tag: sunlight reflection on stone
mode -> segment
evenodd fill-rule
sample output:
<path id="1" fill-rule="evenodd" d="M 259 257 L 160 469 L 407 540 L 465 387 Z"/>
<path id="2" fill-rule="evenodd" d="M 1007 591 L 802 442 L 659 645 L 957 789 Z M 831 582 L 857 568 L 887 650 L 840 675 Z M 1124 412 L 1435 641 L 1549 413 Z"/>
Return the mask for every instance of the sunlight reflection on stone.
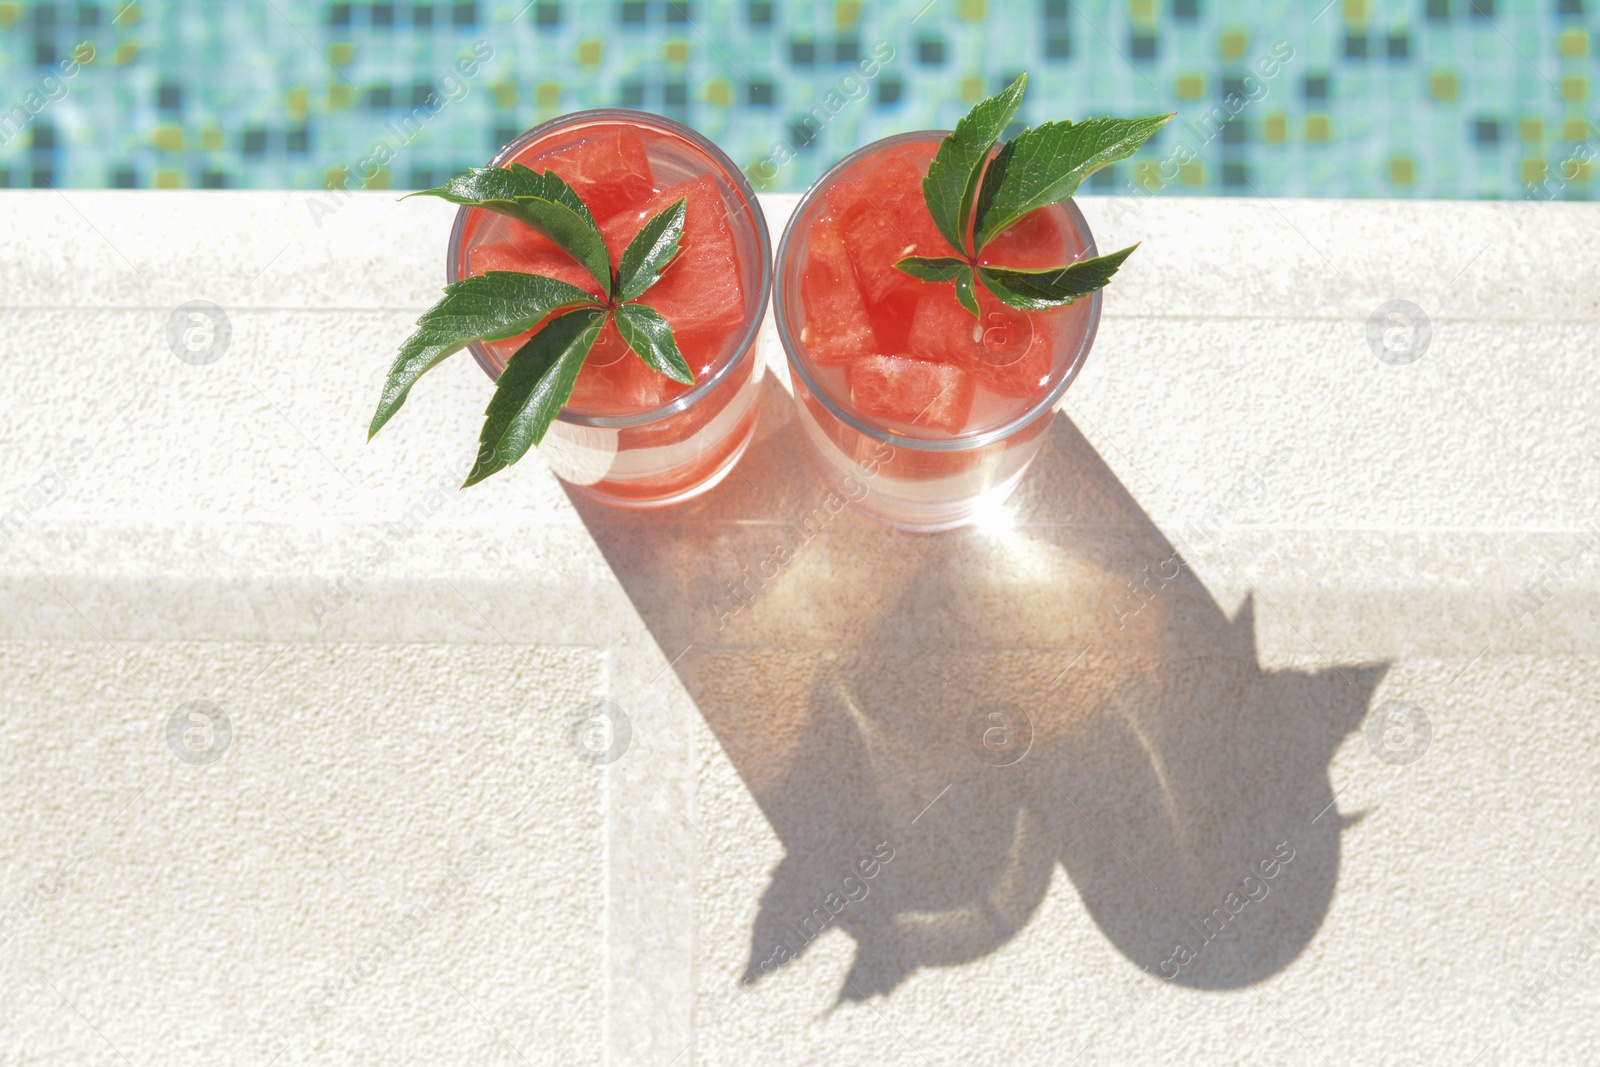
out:
<path id="1" fill-rule="evenodd" d="M 978 531 L 986 536 L 1005 542 L 1015 541 L 1016 520 L 1013 510 L 1007 507 L 1005 498 L 991 497 L 980 502 L 976 510 L 973 524 Z"/>

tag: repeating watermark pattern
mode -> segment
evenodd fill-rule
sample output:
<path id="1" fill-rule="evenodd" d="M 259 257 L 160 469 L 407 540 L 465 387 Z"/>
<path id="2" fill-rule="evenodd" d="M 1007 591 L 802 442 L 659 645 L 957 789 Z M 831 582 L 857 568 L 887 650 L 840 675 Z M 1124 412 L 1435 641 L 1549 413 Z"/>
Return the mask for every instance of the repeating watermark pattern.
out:
<path id="1" fill-rule="evenodd" d="M 165 733 L 168 747 L 179 760 L 197 766 L 209 765 L 221 759 L 231 745 L 232 731 L 231 720 L 224 710 L 210 700 L 198 699 L 187 702 L 175 709 L 167 719 Z"/>
<path id="2" fill-rule="evenodd" d="M 1592 519 L 1585 523 L 1588 535 L 1580 534 L 1570 553 L 1546 564 L 1539 575 L 1525 583 L 1519 593 L 1514 593 L 1508 598 L 1507 611 L 1515 628 L 1530 626 L 1535 617 L 1554 599 L 1556 592 L 1576 579 L 1582 570 L 1600 560 L 1600 528 Z"/>
<path id="3" fill-rule="evenodd" d="M 1405 766 L 1420 760 L 1431 745 L 1431 722 L 1425 711 L 1410 701 L 1395 700 L 1386 702 L 1373 710 L 1367 721 L 1366 736 L 1369 748 L 1381 761 L 1398 766 Z"/>
<path id="4" fill-rule="evenodd" d="M 779 970 L 799 957 L 803 950 L 837 919 L 852 907 L 859 910 L 871 893 L 872 882 L 895 857 L 897 850 L 885 839 L 859 859 L 837 883 L 837 888 L 824 896 L 822 903 L 798 921 L 784 920 L 790 935 L 775 939 L 767 956 L 757 965 L 752 965 L 741 981 L 707 1009 L 705 1016 L 707 1029 L 718 1027 L 749 1005 L 752 987 L 762 978 Z"/>
<path id="5" fill-rule="evenodd" d="M 1154 570 L 1149 564 L 1128 580 L 1123 598 L 1111 605 L 1111 610 L 1116 619 L 1119 629 L 1126 629 L 1128 619 L 1136 616 L 1157 599 L 1160 593 L 1179 578 L 1185 565 L 1179 551 L 1174 550 L 1172 554 L 1154 565 Z"/>
<path id="6" fill-rule="evenodd" d="M 807 946 L 851 906 L 859 906 L 870 895 L 871 883 L 895 857 L 895 849 L 887 840 L 876 845 L 869 854 L 858 859 L 855 865 L 841 879 L 836 890 L 827 893 L 820 904 L 796 922 L 785 920 L 794 940 L 779 939 L 759 966 L 759 974 L 747 976 L 746 983 L 752 982 L 758 977 L 776 970 L 797 958 Z"/>
<path id="7" fill-rule="evenodd" d="M 594 766 L 604 766 L 614 763 L 626 754 L 631 744 L 632 736 L 631 720 L 624 710 L 608 700 L 596 699 L 580 705 L 569 714 L 566 726 L 566 735 L 569 748 L 579 760 Z"/>
<path id="8" fill-rule="evenodd" d="M 1226 93 L 1221 101 L 1197 118 L 1189 118 L 1174 128 L 1180 135 L 1176 143 L 1158 163 L 1136 165 L 1134 176 L 1124 183 L 1123 190 L 1130 198 L 1112 202 L 1108 207 L 1108 216 L 1114 225 L 1140 209 L 1136 200 L 1149 197 L 1183 176 L 1184 168 L 1199 161 L 1201 151 L 1223 133 L 1224 128 L 1247 110 L 1268 98 L 1272 84 L 1297 55 L 1293 47 L 1287 40 L 1278 40 L 1269 49 L 1266 55 L 1256 59 L 1249 69 L 1253 72 L 1240 77 L 1238 89 Z"/>
<path id="9" fill-rule="evenodd" d="M 1034 339 L 1032 317 L 1017 309 L 1003 307 L 988 312 L 981 323 L 974 323 L 974 338 L 983 348 L 983 361 L 991 366 L 1004 367 L 1019 362 L 1029 351 Z"/>
<path id="10" fill-rule="evenodd" d="M 1185 921 L 1196 936 L 1192 942 L 1187 935 L 1175 941 L 1173 951 L 1157 965 L 1161 977 L 1169 981 L 1176 979 L 1186 967 L 1192 966 L 1207 946 L 1225 930 L 1233 928 L 1250 904 L 1263 902 L 1270 893 L 1270 881 L 1276 878 L 1295 857 L 1295 848 L 1286 840 L 1277 844 L 1269 856 L 1260 859 L 1242 879 L 1238 887 L 1226 894 L 1221 903 L 1197 923 L 1191 919 Z"/>
<path id="11" fill-rule="evenodd" d="M 69 82 L 77 76 L 83 66 L 91 64 L 96 54 L 94 45 L 86 41 L 74 45 L 70 58 L 58 61 L 54 67 L 60 74 L 49 73 L 42 76 L 38 84 L 7 110 L 0 112 L 0 147 L 6 147 L 32 124 L 35 119 L 52 105 L 69 96 Z"/>
<path id="12" fill-rule="evenodd" d="M 1547 176 L 1543 181 L 1526 183 L 1524 198 L 1542 203 L 1561 198 L 1570 183 L 1584 176 L 1588 164 L 1598 155 L 1595 147 L 1586 140 L 1572 142 L 1565 157 L 1559 164 L 1557 173 Z M 1516 225 L 1521 226 L 1524 220 L 1519 219 Z"/>
<path id="13" fill-rule="evenodd" d="M 6 547 L 21 532 L 36 513 L 63 495 L 78 472 L 79 466 L 92 457 L 94 450 L 88 442 L 80 438 L 69 443 L 68 454 L 59 458 L 40 476 L 36 482 L 20 495 L 4 513 L 0 513 L 0 548 Z"/>
<path id="14" fill-rule="evenodd" d="M 458 857 L 435 883 L 429 893 L 399 914 L 386 920 L 368 948 L 333 976 L 321 982 L 314 992 L 307 994 L 305 1004 L 313 1022 L 319 1024 L 349 1004 L 357 992 L 366 984 L 402 949 L 428 928 L 445 907 L 466 894 L 482 863 L 493 857 L 493 848 L 480 840 Z"/>
<path id="15" fill-rule="evenodd" d="M 52 867 L 29 882 L 20 894 L 0 911 L 0 945 L 6 944 L 42 912 L 48 904 L 60 898 L 67 889 L 71 875 L 95 854 L 93 847 L 85 838 L 80 838 L 69 846 L 68 850 Z"/>
<path id="16" fill-rule="evenodd" d="M 969 718 L 966 733 L 967 747 L 980 762 L 992 767 L 1010 767 L 1021 761 L 1030 752 L 1034 737 L 1034 729 L 1031 717 L 1026 710 L 1011 702 L 999 702 L 980 709 Z"/>
<path id="17" fill-rule="evenodd" d="M 719 630 L 725 628 L 727 621 L 755 602 L 760 593 L 776 579 L 785 567 L 840 514 L 851 500 L 858 503 L 868 496 L 870 481 L 895 454 L 893 446 L 879 442 L 870 457 L 855 464 L 856 474 L 848 475 L 818 503 L 797 520 L 788 521 L 786 535 L 780 538 L 775 547 L 752 568 L 748 565 L 741 568 L 740 578 L 723 583 L 722 597 L 713 596 L 709 602 L 710 609 L 717 617 Z"/>
<path id="18" fill-rule="evenodd" d="M 386 129 L 395 137 L 392 145 L 387 137 L 378 139 L 365 156 L 351 165 L 340 165 L 327 180 L 323 194 L 309 196 L 306 202 L 313 223 L 320 229 L 325 218 L 334 214 L 346 204 L 354 191 L 365 188 L 377 178 L 400 151 L 414 142 L 432 121 L 446 106 L 464 100 L 471 92 L 471 81 L 495 55 L 494 47 L 480 40 L 441 77 L 437 89 L 430 89 L 423 101 L 405 115 L 386 124 Z"/>
<path id="19" fill-rule="evenodd" d="M 220 306 L 208 300 L 198 299 L 187 302 L 174 309 L 169 316 L 166 327 L 166 336 L 169 348 L 180 361 L 198 366 L 208 365 L 217 361 L 225 354 L 231 343 L 232 330 L 230 318 Z"/>
<path id="20" fill-rule="evenodd" d="M 896 51 L 889 42 L 880 40 L 871 47 L 869 57 L 858 61 L 854 67 L 839 77 L 832 88 L 803 116 L 790 122 L 791 132 L 799 147 L 810 145 L 825 127 L 832 123 L 852 104 L 865 99 L 871 85 L 881 73 L 884 66 L 895 59 Z M 746 167 L 746 175 L 756 187 L 766 187 L 774 182 L 783 166 L 794 160 L 796 153 L 789 143 L 774 142 L 767 156 Z"/>
<path id="21" fill-rule="evenodd" d="M 1180 550 L 1192 556 L 1197 549 L 1206 547 L 1216 540 L 1221 530 L 1246 506 L 1260 501 L 1265 495 L 1268 480 L 1277 472 L 1281 463 L 1296 450 L 1280 438 L 1273 443 L 1269 451 L 1258 458 L 1243 472 L 1237 476 L 1224 494 L 1197 519 L 1185 522 L 1178 537 Z M 1157 568 L 1165 566 L 1164 560 Z"/>
<path id="22" fill-rule="evenodd" d="M 384 565 L 394 558 L 397 547 L 410 539 L 452 499 L 476 458 L 474 454 L 460 457 L 442 472 L 430 487 L 404 508 L 398 519 L 384 524 L 383 533 L 334 577 L 322 581 L 322 594 L 309 598 L 307 607 L 318 630 L 338 611 L 359 599 L 369 582 Z"/>
<path id="23" fill-rule="evenodd" d="M 1600 921 L 1590 920 L 1579 932 L 1564 943 L 1557 959 L 1543 967 L 1535 976 L 1524 983 L 1520 991 L 1508 998 L 1508 1004 L 1519 1023 L 1527 1022 L 1547 1005 L 1552 996 L 1568 984 L 1581 972 L 1587 969 L 1600 947 Z"/>
<path id="24" fill-rule="evenodd" d="M 1368 343 L 1375 357 L 1388 365 L 1403 366 L 1416 362 L 1426 353 L 1431 340 L 1431 322 L 1425 312 L 1416 304 L 1408 300 L 1396 299 L 1380 305 L 1368 318 L 1365 329 Z"/>

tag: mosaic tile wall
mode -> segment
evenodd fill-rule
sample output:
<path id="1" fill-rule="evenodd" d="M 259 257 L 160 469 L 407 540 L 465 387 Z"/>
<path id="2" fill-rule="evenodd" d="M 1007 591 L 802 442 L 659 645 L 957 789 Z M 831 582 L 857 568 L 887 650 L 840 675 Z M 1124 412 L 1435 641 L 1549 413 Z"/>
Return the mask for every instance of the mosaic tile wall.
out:
<path id="1" fill-rule="evenodd" d="M 1191 0 L 913 0 L 903 3 L 850 0 L 388 0 L 356 3 L 319 0 L 88 0 L 0 3 L 0 183 L 15 187 L 424 187 L 484 160 L 519 131 L 560 112 L 599 106 L 643 107 L 686 121 L 719 142 L 765 189 L 801 189 L 847 151 L 890 132 L 950 125 L 971 102 L 1029 70 L 1025 119 L 1177 110 L 1180 118 L 1135 162 L 1097 176 L 1095 190 L 1236 195 L 1591 198 L 1600 0 Z M 358 172 L 381 143 L 389 164 Z"/>

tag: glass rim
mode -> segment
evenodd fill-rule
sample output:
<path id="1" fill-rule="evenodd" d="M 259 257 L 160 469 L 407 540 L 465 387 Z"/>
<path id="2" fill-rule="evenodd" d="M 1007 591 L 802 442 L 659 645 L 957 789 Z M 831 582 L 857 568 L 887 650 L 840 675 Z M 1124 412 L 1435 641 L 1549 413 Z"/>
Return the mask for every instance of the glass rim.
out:
<path id="1" fill-rule="evenodd" d="M 1088 315 L 1078 348 L 1061 379 L 1023 413 L 1001 425 L 974 434 L 944 438 L 915 437 L 878 426 L 845 409 L 836 399 L 818 386 L 787 321 L 785 293 L 785 267 L 799 224 L 815 201 L 834 185 L 841 173 L 868 155 L 903 144 L 944 138 L 950 131 L 918 130 L 882 138 L 852 152 L 826 171 L 800 198 L 789 217 L 776 254 L 773 308 L 774 324 L 792 373 L 828 412 L 859 433 L 894 446 L 941 452 L 954 452 L 980 448 L 1018 433 L 1053 408 L 1080 372 L 1097 333 L 1101 312 L 1102 290 L 1095 290 L 1089 297 Z M 1094 236 L 1073 197 L 1059 202 L 1084 246 L 1080 259 L 1098 255 Z"/>
<path id="2" fill-rule="evenodd" d="M 563 128 L 587 122 L 621 122 L 660 130 L 689 142 L 725 171 L 747 210 L 761 260 L 756 311 L 734 353 L 721 368 L 666 404 L 630 415 L 585 415 L 562 410 L 555 421 L 589 427 L 619 429 L 644 425 L 675 415 L 691 406 L 721 383 L 754 352 L 771 296 L 774 274 L 770 230 L 756 195 L 742 171 L 715 143 L 686 125 L 655 113 L 632 109 L 604 108 L 578 111 L 535 125 L 507 144 L 488 162 L 490 167 L 503 166 L 534 141 Z M 459 280 L 460 247 L 470 212 L 477 209 L 463 204 L 457 211 L 447 250 L 447 283 Z M 482 341 L 473 341 L 468 347 L 480 367 L 494 379 L 494 370 Z"/>

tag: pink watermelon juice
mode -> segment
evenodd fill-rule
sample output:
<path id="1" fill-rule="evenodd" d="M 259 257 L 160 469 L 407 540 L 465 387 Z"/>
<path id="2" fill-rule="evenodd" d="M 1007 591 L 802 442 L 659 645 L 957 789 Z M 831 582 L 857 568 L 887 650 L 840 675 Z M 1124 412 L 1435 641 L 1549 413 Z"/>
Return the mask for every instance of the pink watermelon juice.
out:
<path id="1" fill-rule="evenodd" d="M 493 166 L 518 162 L 538 171 L 554 170 L 586 203 L 604 235 L 614 265 L 640 226 L 681 197 L 687 200 L 681 251 L 662 277 L 641 299 L 671 323 L 677 343 L 696 378 L 693 386 L 676 383 L 643 364 L 609 323 L 583 365 L 570 400 L 538 449 L 560 478 L 607 503 L 644 507 L 675 503 L 706 491 L 730 471 L 753 435 L 760 363 L 755 354 L 755 336 L 769 296 L 771 273 L 766 223 L 750 187 L 728 158 L 699 134 L 665 118 L 632 111 L 588 111 L 537 126 L 501 151 Z M 494 270 L 533 272 L 562 280 L 601 296 L 598 285 L 578 263 L 548 239 L 517 221 L 477 208 L 461 208 L 450 244 L 449 280 Z M 497 376 L 529 335 L 471 346 L 474 356 L 492 378 Z"/>
<path id="2" fill-rule="evenodd" d="M 866 485 L 862 508 L 894 524 L 915 529 L 942 529 L 970 522 L 985 505 L 1009 494 L 1036 453 L 1061 395 L 1075 376 L 1092 342 L 1101 308 L 1098 291 L 1066 307 L 1031 313 L 1009 308 L 979 286 L 979 318 L 958 305 L 952 285 L 924 283 L 893 268 L 905 255 L 955 256 L 927 211 L 921 182 L 944 134 L 921 131 L 883 140 L 847 158 L 822 178 L 794 211 L 778 255 L 776 313 L 804 426 L 828 470 Z M 1068 201 L 1031 212 L 985 247 L 979 261 L 1027 269 L 1054 267 L 1095 253 L 1092 235 L 1075 205 Z"/>

